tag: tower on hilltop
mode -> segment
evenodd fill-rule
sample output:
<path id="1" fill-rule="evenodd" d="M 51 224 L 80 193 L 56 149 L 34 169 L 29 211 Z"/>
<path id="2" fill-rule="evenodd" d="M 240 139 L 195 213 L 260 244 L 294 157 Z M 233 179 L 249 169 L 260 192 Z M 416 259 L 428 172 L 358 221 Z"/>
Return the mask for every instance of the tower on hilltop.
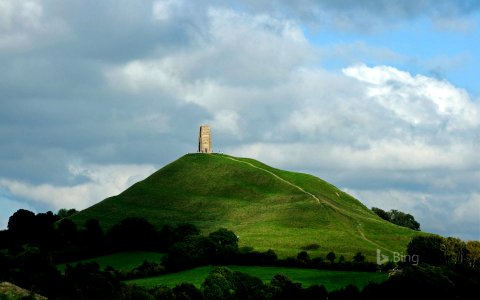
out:
<path id="1" fill-rule="evenodd" d="M 211 135 L 211 131 L 209 126 L 207 125 L 202 125 L 200 126 L 199 137 L 198 152 L 203 153 L 212 153 Z"/>

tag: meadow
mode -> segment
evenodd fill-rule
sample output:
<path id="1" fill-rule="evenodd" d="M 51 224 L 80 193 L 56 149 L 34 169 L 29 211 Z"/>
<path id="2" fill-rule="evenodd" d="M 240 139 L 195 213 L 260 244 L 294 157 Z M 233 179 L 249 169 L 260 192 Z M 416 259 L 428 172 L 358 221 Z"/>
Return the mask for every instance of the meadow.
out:
<path id="1" fill-rule="evenodd" d="M 110 266 L 117 270 L 124 271 L 128 271 L 142 264 L 146 260 L 152 262 L 160 263 L 161 260 L 164 254 L 160 253 L 153 252 L 137 251 L 130 251 L 128 252 L 122 252 L 93 258 L 67 263 L 74 266 L 79 263 L 96 262 L 99 264 L 101 270 L 103 270 L 108 266 Z M 67 264 L 60 264 L 56 267 L 63 273 Z"/>
<path id="2" fill-rule="evenodd" d="M 242 266 L 226 266 L 231 270 L 245 273 L 259 278 L 265 282 L 269 282 L 273 276 L 280 273 L 285 275 L 295 282 L 301 283 L 303 288 L 315 284 L 320 285 L 324 285 L 328 291 L 333 291 L 351 284 L 363 289 L 369 282 L 373 282 L 380 283 L 388 278 L 387 273 L 373 272 L 331 271 L 327 270 L 303 269 L 298 268 L 276 267 Z M 133 284 L 148 288 L 160 285 L 171 287 L 183 282 L 193 283 L 196 287 L 200 287 L 202 283 L 214 266 L 202 266 L 194 269 L 147 278 L 138 279 L 126 281 L 127 284 Z"/>

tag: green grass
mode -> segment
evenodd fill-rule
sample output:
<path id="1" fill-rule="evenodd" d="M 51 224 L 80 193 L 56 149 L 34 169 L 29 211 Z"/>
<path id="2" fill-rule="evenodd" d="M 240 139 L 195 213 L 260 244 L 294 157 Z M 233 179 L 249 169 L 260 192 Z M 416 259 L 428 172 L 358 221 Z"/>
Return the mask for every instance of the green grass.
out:
<path id="1" fill-rule="evenodd" d="M 153 252 L 133 251 L 128 252 L 123 252 L 79 261 L 71 262 L 68 264 L 73 265 L 80 263 L 92 262 L 93 261 L 97 262 L 102 270 L 106 268 L 104 267 L 111 266 L 117 270 L 126 271 L 130 270 L 142 264 L 146 260 L 151 262 L 155 262 L 160 263 L 161 260 L 164 254 L 160 253 Z M 61 264 L 56 267 L 62 272 L 64 272 L 66 264 Z"/>
<path id="2" fill-rule="evenodd" d="M 105 230 L 127 217 L 144 217 L 159 229 L 166 224 L 175 224 L 183 222 L 193 223 L 206 234 L 222 227 L 233 230 L 239 237 L 240 246 L 251 246 L 260 251 L 272 249 L 281 257 L 294 256 L 306 245 L 313 244 L 321 245 L 319 249 L 311 252 L 311 256 L 323 256 L 331 250 L 349 260 L 359 251 L 365 254 L 370 261 L 374 260 L 377 248 L 382 249 L 382 253 L 387 254 L 391 251 L 404 252 L 407 244 L 413 236 L 421 233 L 397 226 L 379 218 L 359 201 L 330 184 L 311 175 L 275 169 L 253 159 L 239 158 L 217 154 L 188 154 L 164 167 L 146 179 L 137 183 L 119 195 L 107 199 L 73 216 L 73 220 L 80 226 L 90 218 L 97 218 Z"/>
<path id="3" fill-rule="evenodd" d="M 362 288 L 370 282 L 381 282 L 387 279 L 388 275 L 384 273 L 374 272 L 359 272 L 318 270 L 280 267 L 237 266 L 228 266 L 231 270 L 238 271 L 260 278 L 265 282 L 269 282 L 273 276 L 280 273 L 284 274 L 294 281 L 301 283 L 304 288 L 314 284 L 324 285 L 329 292 L 346 286 L 352 284 L 360 288 Z M 206 266 L 180 272 L 167 274 L 155 277 L 126 281 L 126 283 L 146 287 L 152 287 L 160 285 L 171 287 L 183 282 L 189 282 L 200 288 L 202 283 L 209 273 L 213 268 L 212 266 Z"/>

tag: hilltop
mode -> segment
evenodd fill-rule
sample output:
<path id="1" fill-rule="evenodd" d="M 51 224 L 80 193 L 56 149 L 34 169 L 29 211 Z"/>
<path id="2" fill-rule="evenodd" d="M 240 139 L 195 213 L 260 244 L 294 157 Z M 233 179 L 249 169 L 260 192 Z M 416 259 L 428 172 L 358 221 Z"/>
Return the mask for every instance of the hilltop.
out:
<path id="1" fill-rule="evenodd" d="M 260 251 L 274 249 L 280 256 L 295 255 L 304 247 L 315 243 L 321 247 L 311 253 L 324 254 L 329 251 L 345 255 L 349 260 L 358 250 L 373 259 L 377 248 L 387 255 L 393 251 L 404 252 L 409 239 L 420 232 L 397 226 L 381 219 L 356 199 L 325 181 L 311 175 L 275 169 L 256 160 L 219 154 L 187 154 L 159 170 L 144 180 L 135 184 L 120 194 L 106 199 L 74 215 L 72 219 L 79 225 L 91 218 L 98 219 L 103 227 L 107 229 L 127 217 L 143 217 L 158 228 L 166 224 L 191 223 L 199 227 L 203 232 L 208 233 L 222 227 L 232 230 L 239 236 L 240 246 L 251 246 Z"/>

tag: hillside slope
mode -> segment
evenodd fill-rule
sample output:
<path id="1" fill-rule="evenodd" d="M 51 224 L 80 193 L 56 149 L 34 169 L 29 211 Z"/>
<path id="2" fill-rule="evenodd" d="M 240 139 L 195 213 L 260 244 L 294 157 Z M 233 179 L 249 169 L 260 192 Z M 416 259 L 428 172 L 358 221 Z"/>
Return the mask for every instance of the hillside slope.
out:
<path id="1" fill-rule="evenodd" d="M 325 253 L 332 250 L 349 258 L 359 251 L 373 259 L 377 248 L 387 255 L 393 251 L 404 252 L 407 243 L 417 232 L 394 225 L 379 218 L 359 201 L 328 183 L 311 175 L 275 169 L 255 160 L 218 154 L 188 154 L 164 167 L 146 179 L 135 184 L 119 195 L 105 199 L 99 203 L 76 214 L 72 219 L 80 225 L 90 218 L 99 219 L 103 227 L 108 228 L 126 217 L 143 217 L 159 228 L 165 224 L 174 224 L 184 222 L 193 223 L 207 233 L 223 227 L 233 230 L 240 238 L 240 245 L 252 246 L 258 250 L 274 249 L 280 256 L 293 255 L 301 251 L 301 247 L 311 244 L 320 244 L 320 249 L 313 252 L 312 255 Z"/>

